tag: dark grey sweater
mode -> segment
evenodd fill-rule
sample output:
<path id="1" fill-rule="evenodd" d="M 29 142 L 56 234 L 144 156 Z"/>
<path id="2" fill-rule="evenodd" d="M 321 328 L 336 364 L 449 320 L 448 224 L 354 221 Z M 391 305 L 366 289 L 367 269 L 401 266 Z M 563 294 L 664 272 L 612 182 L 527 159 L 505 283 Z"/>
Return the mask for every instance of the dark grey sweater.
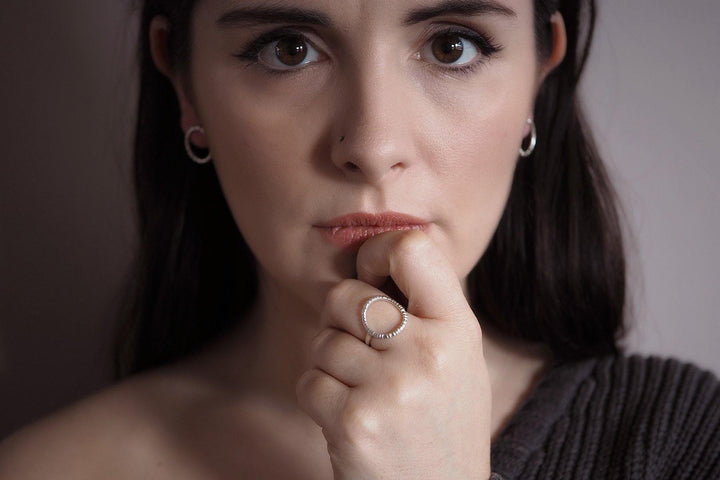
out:
<path id="1" fill-rule="evenodd" d="M 667 479 L 720 480 L 720 382 L 711 373 L 673 359 L 635 356 L 619 356 L 554 365 L 545 375 L 511 421 L 492 445 L 492 470 L 506 480 L 559 479 Z"/>

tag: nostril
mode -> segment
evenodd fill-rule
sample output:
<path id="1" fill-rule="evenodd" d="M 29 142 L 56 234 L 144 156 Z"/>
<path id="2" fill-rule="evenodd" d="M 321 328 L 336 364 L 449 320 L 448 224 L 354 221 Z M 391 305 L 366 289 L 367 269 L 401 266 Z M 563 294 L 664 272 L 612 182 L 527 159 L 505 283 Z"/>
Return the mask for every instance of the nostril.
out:
<path id="1" fill-rule="evenodd" d="M 359 167 L 355 164 L 351 162 L 346 162 L 346 164 L 345 164 L 348 170 L 352 171 L 356 171 L 359 170 Z"/>

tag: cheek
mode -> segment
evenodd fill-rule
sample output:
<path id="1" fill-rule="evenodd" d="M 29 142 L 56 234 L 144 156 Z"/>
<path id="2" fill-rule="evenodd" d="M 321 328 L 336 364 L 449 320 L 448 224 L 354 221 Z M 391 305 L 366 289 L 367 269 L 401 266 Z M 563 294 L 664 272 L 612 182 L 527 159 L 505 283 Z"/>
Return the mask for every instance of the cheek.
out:
<path id="1" fill-rule="evenodd" d="M 296 181 L 311 148 L 311 137 L 302 122 L 288 122 L 288 118 L 292 118 L 286 109 L 268 107 L 267 103 L 259 107 L 257 102 L 251 102 L 244 93 L 237 93 L 239 89 L 209 87 L 204 92 L 219 92 L 206 94 L 200 104 L 212 106 L 212 113 L 205 116 L 204 120 L 206 124 L 216 169 L 226 197 L 242 230 L 244 224 L 272 214 L 277 218 L 289 214 L 302 193 Z"/>
<path id="2" fill-rule="evenodd" d="M 324 284 L 337 275 L 330 271 L 332 260 L 308 234 L 308 227 L 318 219 L 311 216 L 318 211 L 318 204 L 326 200 L 322 195 L 324 185 L 312 158 L 319 157 L 316 145 L 322 134 L 322 122 L 292 121 L 287 119 L 305 119 L 310 113 L 298 111 L 298 106 L 288 101 L 258 101 L 256 97 L 248 96 L 243 89 L 232 85 L 223 87 L 222 82 L 210 81 L 207 77 L 200 80 L 204 84 L 198 104 L 206 107 L 203 117 L 212 151 L 214 164 L 223 192 L 236 224 L 262 268 L 276 278 L 282 277 L 284 282 L 293 282 L 295 290 L 304 292 L 305 297 L 315 299 L 321 307 L 323 298 L 316 293 L 326 291 Z"/>
<path id="3" fill-rule="evenodd" d="M 493 199 L 501 200 L 511 181 L 517 159 L 524 117 L 524 108 L 507 96 L 491 105 L 484 104 L 477 107 L 482 110 L 483 115 L 468 116 L 461 136 L 465 139 L 458 147 L 460 167 L 455 169 L 452 177 L 465 198 L 469 200 L 481 200 L 484 204 Z"/>
<path id="4" fill-rule="evenodd" d="M 452 247 L 455 252 L 456 270 L 461 278 L 465 277 L 475 265 L 486 249 L 496 229 L 505 207 L 512 181 L 517 160 L 517 149 L 510 147 L 514 136 L 503 130 L 493 130 L 489 125 L 471 146 L 469 143 L 461 153 L 465 153 L 459 161 L 462 165 L 453 175 L 449 176 L 444 191 L 453 193 L 445 197 L 451 234 L 456 243 Z"/>
<path id="5" fill-rule="evenodd" d="M 443 199 L 449 234 L 453 241 L 449 247 L 455 252 L 456 271 L 460 277 L 466 276 L 481 257 L 494 233 L 504 210 L 511 186 L 527 116 L 532 110 L 532 87 L 526 83 L 514 84 L 509 74 L 492 79 L 471 95 L 465 95 L 462 102 L 453 111 L 453 117 L 445 122 L 453 125 L 452 136 L 435 136 L 446 140 L 437 145 L 437 155 L 444 155 L 443 170 L 439 178 L 443 178 Z"/>

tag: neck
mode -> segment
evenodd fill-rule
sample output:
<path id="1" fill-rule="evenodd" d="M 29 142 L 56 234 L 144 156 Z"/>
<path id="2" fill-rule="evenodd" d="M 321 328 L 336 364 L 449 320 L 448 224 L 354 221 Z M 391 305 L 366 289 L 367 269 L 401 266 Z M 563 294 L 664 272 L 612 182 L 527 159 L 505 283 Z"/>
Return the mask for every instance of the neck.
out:
<path id="1" fill-rule="evenodd" d="M 222 358 L 227 360 L 237 373 L 225 378 L 232 383 L 232 389 L 241 392 L 251 392 L 266 395 L 284 403 L 295 403 L 295 385 L 301 374 L 310 368 L 308 354 L 311 341 L 320 330 L 320 312 L 288 290 L 279 285 L 266 275 L 260 274 L 258 296 L 255 303 L 240 327 L 222 341 Z"/>

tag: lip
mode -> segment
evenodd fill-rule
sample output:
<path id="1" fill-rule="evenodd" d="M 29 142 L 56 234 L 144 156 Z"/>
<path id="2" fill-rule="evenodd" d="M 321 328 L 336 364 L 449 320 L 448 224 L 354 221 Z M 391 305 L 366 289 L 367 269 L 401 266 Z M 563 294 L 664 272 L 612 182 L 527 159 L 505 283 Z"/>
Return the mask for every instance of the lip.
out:
<path id="1" fill-rule="evenodd" d="M 323 236 L 332 244 L 348 250 L 357 251 L 365 240 L 371 237 L 388 231 L 409 230 L 427 230 L 430 226 L 429 222 L 417 217 L 397 212 L 384 212 L 377 214 L 357 212 L 351 214 L 340 216 L 318 224 L 314 226 L 320 228 Z"/>

